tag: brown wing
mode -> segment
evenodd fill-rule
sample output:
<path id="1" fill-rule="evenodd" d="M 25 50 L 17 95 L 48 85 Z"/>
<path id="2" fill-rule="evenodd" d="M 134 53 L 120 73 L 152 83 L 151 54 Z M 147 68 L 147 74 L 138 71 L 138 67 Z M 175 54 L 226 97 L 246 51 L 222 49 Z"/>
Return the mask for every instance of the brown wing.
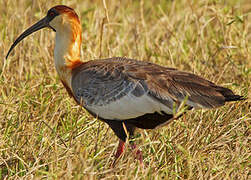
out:
<path id="1" fill-rule="evenodd" d="M 128 71 L 131 76 L 135 78 L 143 79 L 146 83 L 151 95 L 161 101 L 166 101 L 164 100 L 170 98 L 178 103 L 182 102 L 187 96 L 188 98 L 187 105 L 191 106 L 195 108 L 201 107 L 206 108 L 212 108 L 222 106 L 225 102 L 230 101 L 234 101 L 243 99 L 242 96 L 236 95 L 229 89 L 219 86 L 218 86 L 211 82 L 191 73 L 179 71 L 175 69 L 163 67 L 155 64 L 150 64 L 141 68 L 131 67 Z"/>
<path id="2" fill-rule="evenodd" d="M 182 72 L 172 68 L 168 68 L 146 62 L 123 58 L 112 58 L 100 60 L 90 61 L 77 68 L 73 74 L 72 85 L 75 97 L 79 103 L 83 100 L 85 108 L 97 115 L 106 119 L 111 119 L 118 120 L 129 119 L 138 117 L 148 113 L 161 112 L 163 111 L 167 114 L 172 114 L 174 101 L 178 104 L 182 102 L 186 98 L 188 98 L 186 104 L 191 107 L 198 108 L 198 107 L 211 108 L 221 106 L 227 101 L 236 100 L 240 100 L 242 96 L 234 95 L 231 90 L 216 85 L 202 78 L 190 73 Z"/>

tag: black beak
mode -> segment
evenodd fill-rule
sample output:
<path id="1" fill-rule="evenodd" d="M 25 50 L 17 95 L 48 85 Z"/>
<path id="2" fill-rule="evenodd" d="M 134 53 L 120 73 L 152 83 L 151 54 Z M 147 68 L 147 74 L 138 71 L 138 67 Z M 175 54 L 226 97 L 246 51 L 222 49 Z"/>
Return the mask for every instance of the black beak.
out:
<path id="1" fill-rule="evenodd" d="M 46 16 L 35 24 L 33 25 L 22 33 L 15 41 L 11 46 L 6 56 L 6 60 L 7 59 L 10 53 L 18 43 L 26 37 L 34 32 L 35 32 L 43 28 L 48 27 L 52 29 L 53 31 L 57 31 L 49 25 L 49 21 L 47 17 L 48 16 Z"/>

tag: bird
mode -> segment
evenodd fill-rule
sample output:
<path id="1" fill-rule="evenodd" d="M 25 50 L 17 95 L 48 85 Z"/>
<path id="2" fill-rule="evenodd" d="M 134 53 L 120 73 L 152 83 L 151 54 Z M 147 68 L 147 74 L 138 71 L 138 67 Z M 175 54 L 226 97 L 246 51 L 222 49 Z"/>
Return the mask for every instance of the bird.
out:
<path id="1" fill-rule="evenodd" d="M 182 116 L 185 112 L 177 116 L 175 114 L 183 104 L 186 110 L 205 108 L 209 109 L 223 106 L 226 102 L 235 101 L 246 99 L 242 96 L 234 94 L 232 90 L 215 84 L 195 74 L 178 70 L 174 68 L 166 67 L 146 61 L 141 61 L 123 57 L 116 57 L 84 61 L 80 60 L 80 55 L 82 39 L 81 35 L 82 31 L 80 20 L 76 12 L 70 7 L 63 5 L 58 5 L 49 9 L 46 16 L 23 32 L 14 42 L 11 46 L 6 56 L 6 60 L 10 53 L 18 43 L 31 34 L 41 29 L 46 28 L 53 30 L 56 34 L 55 38 L 54 57 L 55 68 L 62 83 L 70 96 L 75 100 L 77 104 L 85 108 L 90 114 L 99 119 L 108 125 L 119 139 L 119 143 L 115 155 L 114 163 L 120 158 L 125 148 L 125 142 L 133 136 L 136 128 L 145 129 L 154 129 L 164 126 L 174 119 Z M 131 148 L 135 150 L 137 158 L 142 164 L 142 152 L 132 143 Z"/>

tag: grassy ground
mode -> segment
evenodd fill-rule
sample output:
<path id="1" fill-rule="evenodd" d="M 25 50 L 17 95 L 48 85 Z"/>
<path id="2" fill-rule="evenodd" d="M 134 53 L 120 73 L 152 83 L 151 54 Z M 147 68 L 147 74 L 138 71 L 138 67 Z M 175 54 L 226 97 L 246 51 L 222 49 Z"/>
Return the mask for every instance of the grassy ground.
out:
<path id="1" fill-rule="evenodd" d="M 246 0 L 230 0 L 226 1 L 212 0 L 175 1 L 167 0 L 143 1 L 136 0 L 118 1 L 106 0 L 106 7 L 103 1 L 88 0 L 58 1 L 6 0 L 0 2 L 0 94 L 0 177 L 8 179 L 28 178 L 75 179 L 159 179 L 163 178 L 172 179 L 251 179 L 251 147 L 250 142 L 251 102 L 251 3 Z M 115 168 L 110 168 L 117 145 L 117 139 L 108 126 L 93 117 L 82 108 L 77 106 L 73 100 L 69 98 L 55 71 L 53 61 L 54 33 L 46 29 L 38 32 L 26 39 L 13 51 L 8 60 L 4 59 L 10 45 L 19 34 L 46 14 L 47 10 L 58 3 L 72 6 L 80 16 L 83 29 L 82 60 L 119 56 L 123 56 L 152 62 L 186 71 L 193 72 L 218 84 L 230 88 L 237 94 L 243 95 L 249 99 L 245 101 L 229 103 L 223 107 L 211 110 L 201 110 L 191 111 L 178 120 L 161 129 L 149 131 L 139 130 L 135 141 L 143 152 L 145 165 L 142 169 L 127 144 L 127 150 Z"/>

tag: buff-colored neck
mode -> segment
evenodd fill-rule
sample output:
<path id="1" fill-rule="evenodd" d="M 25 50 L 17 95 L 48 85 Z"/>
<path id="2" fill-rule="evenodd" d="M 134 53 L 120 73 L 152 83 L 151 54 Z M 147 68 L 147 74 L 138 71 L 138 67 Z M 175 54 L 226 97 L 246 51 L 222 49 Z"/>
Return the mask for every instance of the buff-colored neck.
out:
<path id="1" fill-rule="evenodd" d="M 56 34 L 55 43 L 54 56 L 55 66 L 61 80 L 65 82 L 68 86 L 71 86 L 71 77 L 72 71 L 74 68 L 82 63 L 80 60 L 81 35 L 81 27 L 78 21 L 62 21 L 61 27 L 57 29 Z"/>

